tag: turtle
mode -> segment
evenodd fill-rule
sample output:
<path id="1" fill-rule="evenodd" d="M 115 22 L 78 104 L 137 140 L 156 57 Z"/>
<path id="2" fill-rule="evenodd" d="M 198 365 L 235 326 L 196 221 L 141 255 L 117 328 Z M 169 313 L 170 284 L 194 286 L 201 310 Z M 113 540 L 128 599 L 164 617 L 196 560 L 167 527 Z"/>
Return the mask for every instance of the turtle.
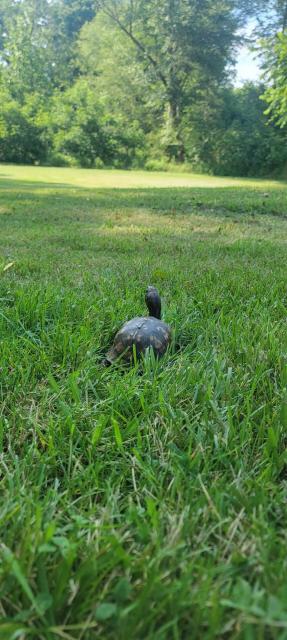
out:
<path id="1" fill-rule="evenodd" d="M 161 357 L 166 351 L 171 340 L 171 327 L 161 320 L 161 299 L 158 290 L 153 286 L 148 286 L 145 296 L 145 300 L 149 313 L 149 317 L 136 317 L 126 322 L 118 332 L 114 339 L 113 345 L 107 353 L 103 363 L 105 366 L 109 366 L 119 357 L 126 362 L 131 361 L 134 353 L 134 348 L 137 357 L 141 356 L 151 347 L 156 357 Z"/>

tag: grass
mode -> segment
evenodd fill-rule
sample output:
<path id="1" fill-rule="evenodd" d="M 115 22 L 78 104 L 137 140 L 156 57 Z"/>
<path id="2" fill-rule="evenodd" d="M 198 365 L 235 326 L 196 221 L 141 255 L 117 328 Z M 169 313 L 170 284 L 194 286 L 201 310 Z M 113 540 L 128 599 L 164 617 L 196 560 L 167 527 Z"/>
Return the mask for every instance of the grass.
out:
<path id="1" fill-rule="evenodd" d="M 21 182 L 21 188 L 26 183 L 33 184 L 40 189 L 40 182 L 44 188 L 48 185 L 63 187 L 79 187 L 87 189 L 104 188 L 169 188 L 194 187 L 198 188 L 231 187 L 253 187 L 261 189 L 274 189 L 283 188 L 287 183 L 271 180 L 261 180 L 255 179 L 216 177 L 205 175 L 171 172 L 161 172 L 106 170 L 98 170 L 42 167 L 7 165 L 0 164 L 0 171 L 1 187 L 12 187 L 11 180 Z"/>
<path id="2" fill-rule="evenodd" d="M 186 184 L 180 188 L 178 175 L 83 171 L 0 166 L 0 322 L 1 371 L 0 460 L 1 485 L 0 640 L 107 639 L 271 639 L 287 639 L 286 478 L 287 377 L 286 286 L 287 193 L 285 184 L 182 176 Z M 101 360 L 119 326 L 125 320 L 144 311 L 144 288 L 151 283 L 159 287 L 164 300 L 164 317 L 173 327 L 175 348 L 159 363 L 147 361 L 129 369 L 101 367 Z"/>

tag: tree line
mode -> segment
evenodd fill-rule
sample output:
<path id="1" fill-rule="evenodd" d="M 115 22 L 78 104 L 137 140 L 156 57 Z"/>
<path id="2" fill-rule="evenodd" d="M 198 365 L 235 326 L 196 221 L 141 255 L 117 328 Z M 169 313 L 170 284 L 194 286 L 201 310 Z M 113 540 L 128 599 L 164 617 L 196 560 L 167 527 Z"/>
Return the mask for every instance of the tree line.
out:
<path id="1" fill-rule="evenodd" d="M 81 166 L 161 169 L 172 163 L 186 163 L 197 169 L 224 175 L 260 175 L 284 172 L 287 159 L 286 137 L 287 117 L 287 0 L 1 0 L 0 25 L 0 161 L 7 162 Z M 238 50 L 244 39 L 244 28 L 251 20 L 254 27 L 252 42 L 261 61 L 264 81 L 246 84 L 238 89 L 233 86 L 234 66 Z"/>

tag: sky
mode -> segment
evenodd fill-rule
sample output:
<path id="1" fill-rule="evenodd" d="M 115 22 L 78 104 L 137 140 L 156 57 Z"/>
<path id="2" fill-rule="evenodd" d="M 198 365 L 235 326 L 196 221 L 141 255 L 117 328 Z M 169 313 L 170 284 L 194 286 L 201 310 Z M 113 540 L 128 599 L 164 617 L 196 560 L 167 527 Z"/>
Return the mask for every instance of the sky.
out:
<path id="1" fill-rule="evenodd" d="M 255 57 L 251 52 L 247 46 L 242 46 L 239 51 L 238 55 L 237 70 L 237 75 L 234 81 L 234 85 L 239 86 L 248 80 L 252 81 L 260 80 L 260 70 Z M 253 34 L 256 23 L 254 19 L 251 19 L 248 23 L 244 30 L 243 30 L 242 34 L 246 36 L 252 40 L 254 36 Z"/>
<path id="2" fill-rule="evenodd" d="M 253 54 L 249 51 L 247 47 L 243 47 L 240 51 L 238 56 L 237 71 L 237 76 L 235 80 L 235 85 L 240 86 L 244 81 L 251 80 L 255 81 L 260 79 L 260 70 L 255 58 Z"/>

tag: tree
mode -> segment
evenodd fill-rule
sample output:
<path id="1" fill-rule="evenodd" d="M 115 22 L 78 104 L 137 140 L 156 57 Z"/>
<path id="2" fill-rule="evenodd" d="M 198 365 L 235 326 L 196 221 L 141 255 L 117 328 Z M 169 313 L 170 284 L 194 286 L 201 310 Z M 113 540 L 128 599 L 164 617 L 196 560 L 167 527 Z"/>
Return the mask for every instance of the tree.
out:
<path id="1" fill-rule="evenodd" d="M 284 31 L 287 26 L 287 0 L 253 0 L 249 10 L 256 21 L 254 31 L 255 37 L 271 37 L 275 35 L 280 31 Z"/>
<path id="2" fill-rule="evenodd" d="M 38 109 L 38 105 L 34 105 L 34 96 L 32 96 L 25 106 L 21 106 L 16 100 L 11 99 L 11 96 L 7 92 L 1 91 L 0 137 L 0 161 L 24 163 L 44 162 L 47 156 L 48 146 L 48 142 L 45 136 L 45 127 L 40 124 L 34 116 Z"/>
<path id="3" fill-rule="evenodd" d="M 83 28 L 79 41 L 79 54 L 78 61 L 81 77 L 86 77 L 87 81 L 94 90 L 94 102 L 99 104 L 106 116 L 113 123 L 113 138 L 115 134 L 115 128 L 116 122 L 119 129 L 117 136 L 117 140 L 129 145 L 129 151 L 121 149 L 120 157 L 125 158 L 124 163 L 128 164 L 143 165 L 148 156 L 150 143 L 149 138 L 153 131 L 161 128 L 164 116 L 163 95 L 161 85 L 156 80 L 152 83 L 145 72 L 141 63 L 137 58 L 136 51 L 132 42 L 126 39 L 125 35 L 110 23 L 102 13 L 94 21 Z"/>
<path id="4" fill-rule="evenodd" d="M 218 129 L 214 132 L 213 143 L 214 156 L 212 160 L 212 167 L 215 172 L 221 174 L 252 176 L 262 176 L 271 175 L 278 170 L 283 169 L 287 161 L 286 135 L 278 130 L 274 125 L 268 123 L 268 119 L 264 113 L 261 97 L 264 86 L 251 83 L 246 83 L 241 89 L 225 89 L 223 93 L 223 105 L 218 122 Z"/>
<path id="5" fill-rule="evenodd" d="M 266 64 L 269 68 L 269 85 L 265 91 L 263 97 L 267 103 L 268 107 L 266 111 L 272 121 L 276 123 L 281 127 L 287 126 L 287 34 L 282 32 L 277 35 L 273 48 L 270 53 L 265 55 Z"/>
<path id="6" fill-rule="evenodd" d="M 257 38 L 257 50 L 260 58 L 266 81 L 266 86 L 262 97 L 267 103 L 268 107 L 265 113 L 270 116 L 270 121 L 275 123 L 282 127 L 287 126 L 287 94 L 286 90 L 287 82 L 287 0 L 256 0 L 255 6 L 257 13 L 257 21 L 254 34 Z"/>
<path id="7" fill-rule="evenodd" d="M 83 25 L 95 16 L 94 4 L 93 0 L 19 0 L 6 1 L 1 0 L 5 6 L 1 7 L 0 30 L 0 66 L 2 61 L 3 82 L 5 82 L 14 98 L 22 100 L 25 94 L 37 91 L 46 96 L 53 93 L 54 88 L 62 88 L 69 85 L 76 74 L 75 46 L 79 32 Z"/>
<path id="8" fill-rule="evenodd" d="M 146 162 L 164 164 L 168 159 L 185 160 L 216 173 L 258 174 L 276 170 L 284 160 L 280 146 L 285 140 L 284 134 L 272 124 L 266 127 L 267 117 L 263 115 L 264 102 L 259 100 L 257 87 L 251 86 L 235 92 L 228 83 L 236 47 L 239 42 L 238 30 L 250 14 L 256 19 L 256 37 L 261 37 L 261 50 L 270 83 L 265 93 L 271 118 L 282 126 L 286 123 L 286 67 L 285 12 L 287 0 L 157 0 L 1 0 L 0 27 L 0 160 L 57 163 L 76 162 L 82 165 L 144 166 Z"/>
<path id="9" fill-rule="evenodd" d="M 198 90 L 212 82 L 222 83 L 226 77 L 227 63 L 232 60 L 234 46 L 237 42 L 238 25 L 241 19 L 237 4 L 232 0 L 163 0 L 159 2 L 155 0 L 98 0 L 97 6 L 109 19 L 133 44 L 145 71 L 151 82 L 157 81 L 161 84 L 167 108 L 167 116 L 176 137 L 178 147 L 177 156 L 182 161 L 184 154 L 184 145 L 180 132 L 180 127 L 184 108 L 188 103 L 190 107 L 198 96 Z"/>
<path id="10" fill-rule="evenodd" d="M 143 132 L 135 120 L 128 122 L 127 116 L 123 115 L 120 110 L 107 109 L 106 102 L 97 92 L 98 86 L 91 77 L 81 77 L 63 94 L 58 94 L 54 100 L 51 116 L 51 125 L 54 150 L 63 157 L 75 159 L 82 166 L 91 167 L 105 165 L 128 167 L 132 164 L 136 156 L 137 148 L 144 144 Z"/>
<path id="11" fill-rule="evenodd" d="M 70 86 L 77 75 L 76 44 L 79 32 L 83 25 L 95 15 L 93 0 L 1 0 L 0 29 L 0 91 L 2 123 L 0 136 L 1 160 L 17 161 L 17 152 L 20 161 L 30 162 L 43 161 L 48 150 L 52 145 L 52 139 L 49 140 L 48 130 L 51 131 L 49 114 L 54 94 L 58 91 L 62 92 Z"/>

